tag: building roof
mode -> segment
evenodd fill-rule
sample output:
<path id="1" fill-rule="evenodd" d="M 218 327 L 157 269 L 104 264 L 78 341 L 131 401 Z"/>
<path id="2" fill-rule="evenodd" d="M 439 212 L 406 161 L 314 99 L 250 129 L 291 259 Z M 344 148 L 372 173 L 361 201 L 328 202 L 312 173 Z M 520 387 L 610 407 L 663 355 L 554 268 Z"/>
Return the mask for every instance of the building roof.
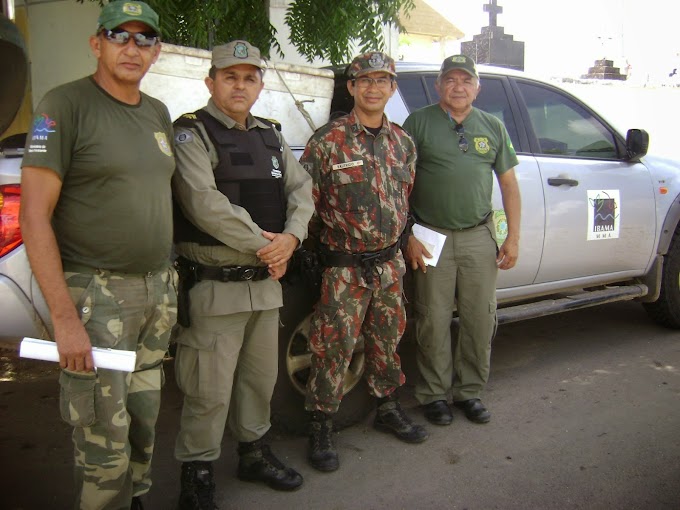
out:
<path id="1" fill-rule="evenodd" d="M 465 34 L 446 17 L 432 6 L 428 0 L 414 0 L 415 8 L 411 10 L 409 17 L 402 16 L 401 21 L 408 34 L 423 35 L 438 38 L 451 38 L 455 40 L 463 38 Z"/>

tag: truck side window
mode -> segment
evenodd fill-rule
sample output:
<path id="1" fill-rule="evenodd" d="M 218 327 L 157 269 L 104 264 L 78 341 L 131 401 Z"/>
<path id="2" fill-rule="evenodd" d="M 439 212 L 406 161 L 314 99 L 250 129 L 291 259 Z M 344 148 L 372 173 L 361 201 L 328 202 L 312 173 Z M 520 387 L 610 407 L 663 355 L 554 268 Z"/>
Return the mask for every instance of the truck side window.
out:
<path id="1" fill-rule="evenodd" d="M 402 96 L 407 105 L 410 112 L 411 112 L 429 105 L 430 103 L 426 94 L 426 91 L 420 74 L 406 74 L 397 77 L 398 86 Z"/>
<path id="2" fill-rule="evenodd" d="M 612 159 L 617 158 L 617 151 L 613 134 L 602 123 L 583 107 L 567 96 L 545 87 L 527 83 L 518 80 L 517 83 L 524 99 L 539 146 L 537 153 L 548 155 L 562 155 L 574 157 L 601 159 Z"/>

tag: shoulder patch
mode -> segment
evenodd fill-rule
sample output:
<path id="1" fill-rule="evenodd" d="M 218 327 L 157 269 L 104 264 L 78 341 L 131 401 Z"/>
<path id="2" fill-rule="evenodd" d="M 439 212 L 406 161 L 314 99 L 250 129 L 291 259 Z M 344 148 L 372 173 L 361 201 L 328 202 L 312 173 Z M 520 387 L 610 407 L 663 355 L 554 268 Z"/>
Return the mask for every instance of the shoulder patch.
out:
<path id="1" fill-rule="evenodd" d="M 176 133 L 175 134 L 175 141 L 178 145 L 179 144 L 189 143 L 193 141 L 193 135 L 191 132 L 187 131 L 180 131 Z"/>

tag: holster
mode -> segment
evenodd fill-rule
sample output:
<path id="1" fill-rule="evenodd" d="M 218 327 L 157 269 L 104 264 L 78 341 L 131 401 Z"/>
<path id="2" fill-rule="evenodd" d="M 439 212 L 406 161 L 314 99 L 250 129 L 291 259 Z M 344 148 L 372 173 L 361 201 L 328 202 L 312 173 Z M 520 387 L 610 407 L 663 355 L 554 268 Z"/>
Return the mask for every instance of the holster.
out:
<path id="1" fill-rule="evenodd" d="M 179 276 L 178 291 L 178 311 L 177 322 L 183 327 L 187 328 L 191 326 L 190 315 L 190 291 L 197 282 L 196 268 L 184 262 L 179 257 L 174 264 Z M 187 262 L 186 259 L 182 259 Z"/>
<path id="2" fill-rule="evenodd" d="M 292 256 L 285 277 L 289 283 L 295 283 L 300 280 L 305 284 L 316 289 L 320 288 L 322 274 L 324 269 L 319 263 L 317 253 L 303 247 L 295 251 Z"/>

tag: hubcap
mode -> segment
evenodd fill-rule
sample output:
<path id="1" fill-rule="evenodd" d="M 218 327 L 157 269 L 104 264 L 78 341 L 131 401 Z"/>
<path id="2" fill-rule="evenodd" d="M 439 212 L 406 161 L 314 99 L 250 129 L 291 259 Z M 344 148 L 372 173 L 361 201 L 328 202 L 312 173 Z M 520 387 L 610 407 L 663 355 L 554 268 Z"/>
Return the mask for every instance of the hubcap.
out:
<path id="1" fill-rule="evenodd" d="M 311 317 L 311 313 L 301 321 L 293 332 L 289 341 L 286 356 L 286 366 L 289 379 L 298 392 L 304 395 L 306 391 L 306 385 L 310 374 L 311 356 L 308 345 Z M 343 396 L 353 389 L 360 380 L 364 371 L 365 358 L 363 337 L 359 337 L 352 359 L 349 364 L 348 371 L 344 380 L 342 392 Z"/>

